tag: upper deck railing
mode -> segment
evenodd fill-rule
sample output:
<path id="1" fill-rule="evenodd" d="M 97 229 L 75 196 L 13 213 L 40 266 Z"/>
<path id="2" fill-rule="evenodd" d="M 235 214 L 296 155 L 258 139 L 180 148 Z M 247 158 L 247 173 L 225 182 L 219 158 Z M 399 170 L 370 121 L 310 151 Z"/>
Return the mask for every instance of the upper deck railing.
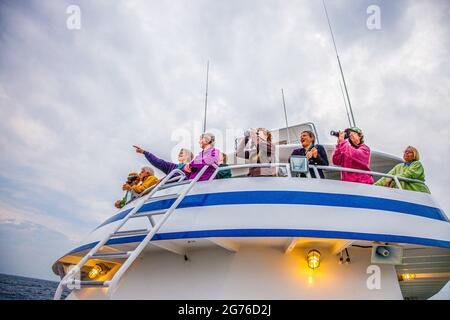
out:
<path id="1" fill-rule="evenodd" d="M 309 168 L 313 170 L 315 174 L 315 179 L 322 179 L 319 174 L 319 170 L 331 171 L 336 172 L 347 172 L 367 174 L 374 176 L 384 177 L 393 179 L 397 188 L 401 190 L 403 189 L 400 183 L 400 181 L 419 183 L 424 185 L 428 188 L 424 182 L 420 180 L 414 179 L 377 172 L 354 169 L 350 168 L 346 168 L 338 166 L 319 166 L 309 165 Z M 255 164 L 233 165 L 224 167 L 220 167 L 213 165 L 216 169 L 214 173 L 209 180 L 213 180 L 220 171 L 236 169 L 251 168 L 259 167 L 262 168 L 271 168 L 276 167 L 286 169 L 286 177 L 292 177 L 289 163 L 268 163 L 266 164 Z M 307 178 L 312 178 L 308 170 L 305 174 Z"/>
<path id="2" fill-rule="evenodd" d="M 315 174 L 315 179 L 319 179 L 332 180 L 330 179 L 320 177 L 319 170 L 335 172 L 347 172 L 367 174 L 374 176 L 388 178 L 392 179 L 395 183 L 396 188 L 403 190 L 400 181 L 418 183 L 422 184 L 429 190 L 424 181 L 398 176 L 378 172 L 361 170 L 336 166 L 319 166 L 309 165 L 309 168 L 312 169 Z M 289 163 L 266 163 L 262 164 L 248 164 L 234 165 L 219 167 L 216 165 L 211 165 L 215 168 L 214 172 L 208 180 L 209 181 L 214 180 L 218 173 L 225 170 L 259 168 L 278 168 L 277 177 L 292 177 Z M 178 176 L 169 179 L 167 185 L 160 189 L 164 189 L 189 183 L 183 172 L 180 171 Z M 152 190 L 156 186 L 152 186 L 139 195 L 138 199 Z M 305 174 L 307 178 L 312 179 L 309 169 Z M 236 176 L 227 179 L 239 178 L 243 176 Z M 129 201 L 128 203 L 136 199 L 138 198 Z"/>

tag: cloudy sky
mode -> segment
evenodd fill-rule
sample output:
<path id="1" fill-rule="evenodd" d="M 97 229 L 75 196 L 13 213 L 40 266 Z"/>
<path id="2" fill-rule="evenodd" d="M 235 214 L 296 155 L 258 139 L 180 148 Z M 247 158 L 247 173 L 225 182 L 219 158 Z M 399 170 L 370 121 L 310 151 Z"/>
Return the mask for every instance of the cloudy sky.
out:
<path id="1" fill-rule="evenodd" d="M 222 131 L 259 126 L 277 129 L 285 124 L 279 89 L 284 88 L 290 124 L 315 121 L 322 142 L 334 143 L 327 131 L 346 127 L 347 121 L 339 85 L 339 72 L 321 2 L 316 0 L 243 0 L 61 1 L 24 1 L 2 0 L 0 4 L 0 176 L 0 272 L 56 280 L 50 269 L 52 263 L 100 223 L 115 212 L 113 202 L 121 196 L 121 185 L 127 173 L 145 164 L 145 159 L 134 152 L 130 145 L 137 144 L 165 158 L 170 158 L 180 142 L 180 135 L 192 134 L 195 141 L 201 126 L 204 99 L 206 62 L 210 60 L 210 74 L 208 128 Z M 365 132 L 367 144 L 373 149 L 401 156 L 406 145 L 415 145 L 421 151 L 429 185 L 437 201 L 449 213 L 450 201 L 447 193 L 450 168 L 445 158 L 450 152 L 450 61 L 450 2 L 443 0 L 418 1 L 398 0 L 328 0 L 328 8 L 347 81 L 357 123 Z M 381 9 L 381 29 L 369 30 L 366 22 L 370 15 L 366 10 L 372 4 Z M 80 29 L 69 29 L 67 23 L 73 16 L 66 11 L 71 4 L 81 9 Z M 222 149 L 231 150 L 232 146 L 222 145 Z"/>

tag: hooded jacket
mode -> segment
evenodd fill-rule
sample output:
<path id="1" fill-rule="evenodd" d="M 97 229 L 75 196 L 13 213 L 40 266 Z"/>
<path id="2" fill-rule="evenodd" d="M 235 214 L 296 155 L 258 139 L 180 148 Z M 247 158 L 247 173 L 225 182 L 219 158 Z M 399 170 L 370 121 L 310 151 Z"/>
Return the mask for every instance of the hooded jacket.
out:
<path id="1" fill-rule="evenodd" d="M 190 173 L 187 173 L 187 179 L 194 179 L 200 170 L 206 165 L 210 165 L 214 164 L 218 167 L 219 158 L 219 154 L 220 154 L 219 150 L 213 147 L 201 151 L 189 164 L 191 171 Z M 215 171 L 215 169 L 213 166 L 209 166 L 203 174 L 198 181 L 204 181 L 209 179 Z"/>
<path id="2" fill-rule="evenodd" d="M 337 145 L 332 157 L 332 161 L 334 165 L 340 166 L 345 168 L 349 168 L 361 170 L 371 171 L 370 166 L 370 149 L 366 144 L 361 144 L 355 148 L 348 140 L 341 140 Z M 375 179 L 369 174 L 358 173 L 348 172 L 341 172 L 341 180 L 343 181 L 356 182 L 368 184 L 373 184 Z"/>

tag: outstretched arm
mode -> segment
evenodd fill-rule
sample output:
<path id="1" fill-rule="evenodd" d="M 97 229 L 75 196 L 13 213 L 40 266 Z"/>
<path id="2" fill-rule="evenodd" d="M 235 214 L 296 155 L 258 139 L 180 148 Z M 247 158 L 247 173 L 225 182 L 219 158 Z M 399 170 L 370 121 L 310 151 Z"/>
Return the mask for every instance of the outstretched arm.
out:
<path id="1" fill-rule="evenodd" d="M 136 148 L 136 152 L 138 153 L 142 153 L 151 164 L 166 174 L 167 174 L 178 166 L 174 163 L 166 161 L 157 157 L 153 154 L 137 146 L 132 146 Z"/>

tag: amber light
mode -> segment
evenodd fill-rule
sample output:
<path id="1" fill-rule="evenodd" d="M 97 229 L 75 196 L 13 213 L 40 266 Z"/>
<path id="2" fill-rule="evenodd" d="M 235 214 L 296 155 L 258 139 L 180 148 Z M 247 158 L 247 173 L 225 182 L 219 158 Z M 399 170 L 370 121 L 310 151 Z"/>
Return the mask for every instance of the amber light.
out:
<path id="1" fill-rule="evenodd" d="M 321 255 L 319 251 L 314 249 L 309 251 L 307 257 L 308 265 L 311 269 L 315 270 L 316 269 L 320 266 L 320 257 Z"/>
<path id="2" fill-rule="evenodd" d="M 104 270 L 103 269 L 100 265 L 97 264 L 89 271 L 88 276 L 90 279 L 94 279 L 98 277 Z"/>
<path id="3" fill-rule="evenodd" d="M 402 280 L 407 281 L 408 281 L 412 280 L 416 278 L 416 276 L 417 275 L 408 273 L 406 274 L 402 274 L 401 276 Z"/>

